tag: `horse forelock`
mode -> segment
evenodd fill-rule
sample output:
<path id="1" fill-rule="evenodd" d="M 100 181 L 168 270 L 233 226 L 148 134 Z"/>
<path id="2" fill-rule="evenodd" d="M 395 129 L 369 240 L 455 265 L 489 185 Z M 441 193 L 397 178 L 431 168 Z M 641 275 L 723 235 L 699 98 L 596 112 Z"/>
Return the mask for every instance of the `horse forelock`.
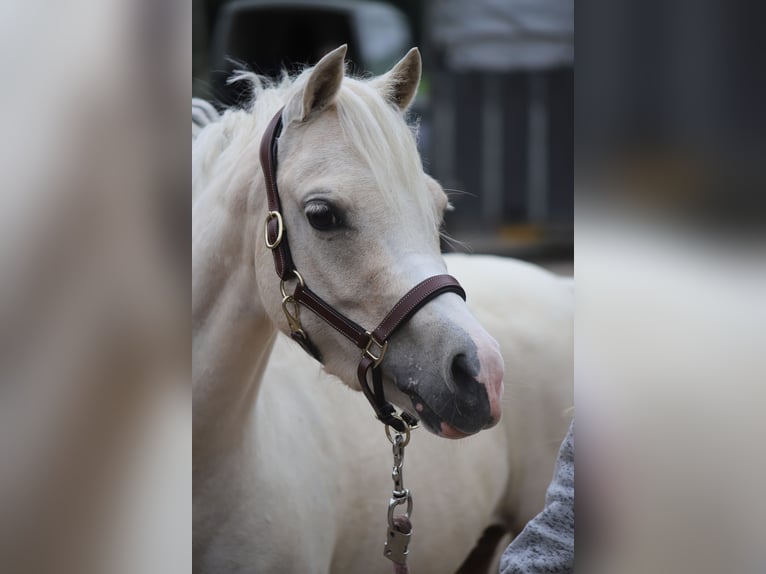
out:
<path id="1" fill-rule="evenodd" d="M 369 81 L 346 77 L 335 102 L 341 127 L 348 143 L 352 146 L 372 172 L 376 185 L 384 200 L 397 209 L 416 207 L 429 226 L 436 228 L 438 221 L 437 210 L 432 197 L 427 191 L 426 180 L 416 143 L 417 125 L 408 124 L 399 110 L 385 100 Z"/>

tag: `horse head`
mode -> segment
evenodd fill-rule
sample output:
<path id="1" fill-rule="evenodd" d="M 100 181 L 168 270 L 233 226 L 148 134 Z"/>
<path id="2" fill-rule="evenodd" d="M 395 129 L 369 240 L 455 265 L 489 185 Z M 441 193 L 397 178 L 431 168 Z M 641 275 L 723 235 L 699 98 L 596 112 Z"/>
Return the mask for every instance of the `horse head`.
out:
<path id="1" fill-rule="evenodd" d="M 284 228 L 295 264 L 305 282 L 332 307 L 361 325 L 376 326 L 412 286 L 433 275 L 446 273 L 439 246 L 439 229 L 448 200 L 440 185 L 424 173 L 413 131 L 404 118 L 419 86 L 421 67 L 420 53 L 414 48 L 385 75 L 365 80 L 345 76 L 344 45 L 325 56 L 315 67 L 306 70 L 285 89 L 278 146 L 278 184 Z M 421 419 L 430 431 L 449 438 L 461 438 L 496 424 L 501 414 L 503 363 L 497 343 L 474 318 L 462 298 L 453 292 L 432 299 L 393 335 L 380 365 L 386 397 L 404 411 Z M 360 351 L 333 327 L 310 312 L 300 314 L 301 325 L 321 355 L 325 369 L 358 390 L 356 372 Z M 256 275 L 261 302 L 276 327 L 286 333 L 291 330 L 283 311 L 278 277 L 274 273 L 272 255 L 261 236 L 256 243 Z M 256 185 L 266 186 L 264 177 Z"/>

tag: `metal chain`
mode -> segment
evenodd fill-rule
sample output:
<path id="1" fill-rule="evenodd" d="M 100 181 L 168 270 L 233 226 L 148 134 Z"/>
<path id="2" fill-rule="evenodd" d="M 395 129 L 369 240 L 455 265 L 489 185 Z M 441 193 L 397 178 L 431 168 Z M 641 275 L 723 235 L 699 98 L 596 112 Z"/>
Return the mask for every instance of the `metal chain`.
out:
<path id="1" fill-rule="evenodd" d="M 392 478 L 394 486 L 388 507 L 388 527 L 384 552 L 384 556 L 394 562 L 394 571 L 402 574 L 408 571 L 406 565 L 409 544 L 412 533 L 412 526 L 410 520 L 413 505 L 411 493 L 404 485 L 403 470 L 405 447 L 410 442 L 410 428 L 404 420 L 404 433 L 396 431 L 392 438 L 391 429 L 387 424 L 385 428 L 387 437 L 392 444 L 393 459 Z M 396 513 L 397 507 L 405 507 L 405 512 Z"/>

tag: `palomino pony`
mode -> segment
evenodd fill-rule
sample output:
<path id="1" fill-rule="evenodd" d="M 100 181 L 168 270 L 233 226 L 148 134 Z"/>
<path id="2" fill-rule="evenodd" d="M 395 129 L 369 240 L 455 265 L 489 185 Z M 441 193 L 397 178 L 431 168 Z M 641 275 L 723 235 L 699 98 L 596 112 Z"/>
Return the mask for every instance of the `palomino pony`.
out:
<path id="1" fill-rule="evenodd" d="M 391 566 L 370 545 L 368 510 L 376 507 L 371 497 L 384 495 L 359 470 L 377 468 L 388 481 L 386 463 L 374 464 L 387 450 L 369 429 L 372 416 L 358 404 L 358 396 L 333 381 L 311 385 L 312 391 L 302 392 L 294 377 L 275 375 L 271 386 L 263 385 L 263 373 L 278 330 L 289 331 L 281 309 L 280 285 L 261 235 L 266 212 L 264 178 L 255 158 L 266 122 L 283 106 L 278 178 L 293 255 L 308 283 L 336 308 L 365 325 L 374 325 L 410 286 L 445 269 L 438 251 L 438 225 L 446 200 L 442 190 L 423 174 L 411 134 L 402 116 L 418 84 L 420 61 L 414 50 L 386 75 L 367 82 L 344 78 L 343 49 L 338 49 L 296 79 L 265 88 L 256 84 L 253 109 L 232 111 L 201 132 L 193 147 L 194 507 L 194 559 L 198 571 L 317 572 L 374 572 Z M 495 342 L 471 316 L 461 299 L 450 292 L 431 301 L 396 334 L 382 363 L 385 396 L 414 417 L 425 404 L 433 415 L 423 422 L 430 431 L 457 439 L 497 422 L 503 365 Z M 440 514 L 441 531 L 421 531 L 423 550 L 412 564 L 427 573 L 453 570 L 484 524 L 472 517 L 478 504 L 482 514 L 491 514 L 507 482 L 508 456 L 495 461 L 500 471 L 477 475 L 474 462 L 502 452 L 504 434 L 494 429 L 469 440 L 476 444 L 448 451 L 449 474 L 435 473 L 415 497 L 442 490 L 439 483 L 473 484 L 473 492 L 460 492 L 449 504 L 418 502 L 424 517 Z M 354 346 L 308 312 L 303 314 L 303 325 L 322 354 L 326 370 L 356 389 Z M 313 363 L 280 342 L 287 367 Z M 414 475 L 429 477 L 426 461 Z M 408 464 L 415 466 L 420 457 L 411 455 Z"/>

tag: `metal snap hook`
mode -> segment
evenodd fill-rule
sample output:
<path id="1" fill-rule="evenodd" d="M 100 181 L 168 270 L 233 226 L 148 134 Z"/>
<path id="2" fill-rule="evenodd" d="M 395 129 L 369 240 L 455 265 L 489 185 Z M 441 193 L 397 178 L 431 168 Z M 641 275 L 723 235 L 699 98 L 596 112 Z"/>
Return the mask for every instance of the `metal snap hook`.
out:
<path id="1" fill-rule="evenodd" d="M 300 307 L 298 302 L 290 295 L 286 295 L 282 301 L 282 308 L 287 320 L 292 333 L 300 335 L 305 338 L 306 336 L 305 332 L 302 328 L 302 325 L 300 319 Z M 287 307 L 292 304 L 292 314 Z"/>

